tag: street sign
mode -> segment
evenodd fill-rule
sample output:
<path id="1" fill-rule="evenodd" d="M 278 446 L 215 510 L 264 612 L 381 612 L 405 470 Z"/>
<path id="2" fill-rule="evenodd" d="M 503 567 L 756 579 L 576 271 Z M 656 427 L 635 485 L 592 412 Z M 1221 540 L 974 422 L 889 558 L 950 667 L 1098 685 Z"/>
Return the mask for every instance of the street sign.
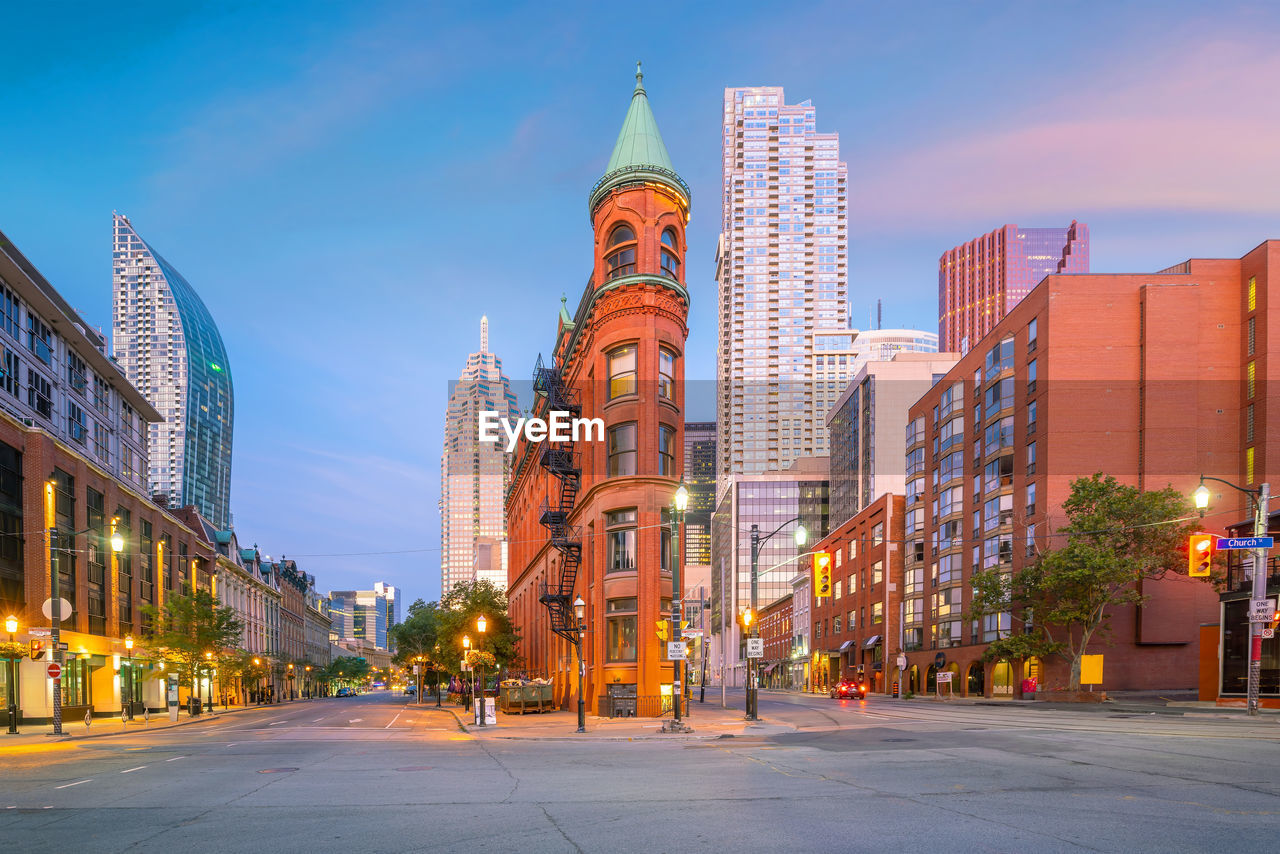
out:
<path id="1" fill-rule="evenodd" d="M 940 684 L 951 683 L 953 674 L 949 671 L 939 671 L 936 675 L 936 681 Z"/>
<path id="2" fill-rule="evenodd" d="M 674 661 L 686 659 L 686 648 L 683 641 L 670 641 L 667 645 L 667 659 Z"/>
<path id="3" fill-rule="evenodd" d="M 680 635 L 684 638 L 691 638 L 700 637 L 703 635 L 703 631 L 699 629 L 683 629 Z"/>
<path id="4" fill-rule="evenodd" d="M 59 615 L 60 619 L 65 620 L 72 616 L 73 612 L 73 607 L 71 602 L 64 598 L 59 597 L 60 608 Z M 42 612 L 46 618 L 53 620 L 53 601 L 51 598 L 45 600 L 42 606 Z"/>
<path id="5" fill-rule="evenodd" d="M 1274 545 L 1274 537 L 1252 537 L 1230 538 L 1218 537 L 1215 546 L 1215 550 L 1227 550 L 1272 549 Z"/>
<path id="6" fill-rule="evenodd" d="M 764 642 L 763 638 L 747 638 L 746 651 L 747 658 L 764 658 Z"/>
<path id="7" fill-rule="evenodd" d="M 48 678 L 54 680 L 59 679 L 62 673 L 62 667 L 58 662 L 53 662 L 47 666 L 46 671 Z"/>
<path id="8" fill-rule="evenodd" d="M 33 627 L 28 630 L 28 634 L 35 638 L 46 638 L 51 637 L 52 629 L 50 628 L 41 628 Z"/>
<path id="9" fill-rule="evenodd" d="M 1274 638 L 1275 634 L 1275 629 L 1272 627 L 1267 627 L 1262 629 L 1261 634 L 1261 639 L 1270 639 Z"/>
<path id="10" fill-rule="evenodd" d="M 59 642 L 56 647 L 57 650 L 62 651 L 69 651 L 69 642 Z"/>
<path id="11" fill-rule="evenodd" d="M 1276 601 L 1272 599 L 1264 599 L 1250 601 L 1250 622 L 1259 623 L 1263 623 L 1270 622 L 1274 617 L 1276 610 Z"/>

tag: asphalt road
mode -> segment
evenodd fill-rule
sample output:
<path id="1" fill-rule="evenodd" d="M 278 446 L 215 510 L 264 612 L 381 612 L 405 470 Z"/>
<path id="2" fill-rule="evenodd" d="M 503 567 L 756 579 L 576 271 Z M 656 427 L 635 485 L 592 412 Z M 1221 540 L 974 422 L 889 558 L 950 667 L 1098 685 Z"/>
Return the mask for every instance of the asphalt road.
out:
<path id="1" fill-rule="evenodd" d="M 1016 852 L 1269 850 L 1280 822 L 1280 722 L 1214 718 L 1114 717 L 1106 714 L 786 697 L 762 698 L 762 713 L 792 721 L 798 731 L 779 735 L 696 742 L 585 742 L 476 739 L 459 730 L 452 716 L 384 693 L 251 710 L 172 730 L 0 749 L 0 840 L 19 852 L 79 852 L 576 851 L 979 851 Z"/>

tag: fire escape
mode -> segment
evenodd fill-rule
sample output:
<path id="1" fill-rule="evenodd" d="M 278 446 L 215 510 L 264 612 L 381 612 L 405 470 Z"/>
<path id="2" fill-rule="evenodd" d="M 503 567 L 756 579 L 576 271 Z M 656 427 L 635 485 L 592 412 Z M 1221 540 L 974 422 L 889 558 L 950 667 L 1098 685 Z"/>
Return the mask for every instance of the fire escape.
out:
<path id="1" fill-rule="evenodd" d="M 557 584 L 541 584 L 540 602 L 549 610 L 551 630 L 572 643 L 578 643 L 578 627 L 573 605 L 574 589 L 582 555 L 581 530 L 568 522 L 582 483 L 573 442 L 542 442 L 539 462 L 559 484 L 558 491 L 553 487 L 549 499 L 543 503 L 540 523 L 550 531 L 551 544 L 560 554 L 560 574 Z M 547 412 L 565 412 L 572 418 L 581 417 L 581 405 L 576 391 L 567 387 L 558 367 L 545 366 L 540 355 L 535 366 L 533 382 L 534 393 L 547 399 Z"/>

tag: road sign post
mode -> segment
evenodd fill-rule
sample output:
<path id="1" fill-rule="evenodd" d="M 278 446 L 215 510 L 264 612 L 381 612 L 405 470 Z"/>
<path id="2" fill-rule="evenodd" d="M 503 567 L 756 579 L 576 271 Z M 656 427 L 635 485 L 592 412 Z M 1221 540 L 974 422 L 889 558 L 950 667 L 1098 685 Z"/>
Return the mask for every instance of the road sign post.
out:
<path id="1" fill-rule="evenodd" d="M 52 680 L 59 680 L 62 674 L 62 668 L 60 664 L 56 662 L 54 662 L 47 665 L 46 672 L 48 678 Z"/>

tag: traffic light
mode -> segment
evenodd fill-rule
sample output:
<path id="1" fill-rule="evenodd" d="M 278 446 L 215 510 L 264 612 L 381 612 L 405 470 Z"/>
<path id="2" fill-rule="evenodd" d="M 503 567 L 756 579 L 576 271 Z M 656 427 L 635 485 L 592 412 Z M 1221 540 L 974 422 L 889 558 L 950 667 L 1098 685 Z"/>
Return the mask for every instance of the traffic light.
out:
<path id="1" fill-rule="evenodd" d="M 825 598 L 831 595 L 831 552 L 816 552 L 813 556 L 813 583 L 814 595 L 818 598 Z"/>
<path id="2" fill-rule="evenodd" d="M 29 657 L 33 660 L 38 660 L 43 656 L 46 646 L 45 640 L 31 640 L 29 648 Z"/>
<path id="3" fill-rule="evenodd" d="M 1210 575 L 1212 557 L 1215 540 L 1215 536 L 1210 534 L 1198 533 L 1191 535 L 1189 542 L 1189 553 L 1188 576 L 1193 577 L 1206 577 Z"/>
<path id="4" fill-rule="evenodd" d="M 658 620 L 656 623 L 656 630 L 658 638 L 665 643 L 670 640 L 669 624 L 667 620 Z"/>

